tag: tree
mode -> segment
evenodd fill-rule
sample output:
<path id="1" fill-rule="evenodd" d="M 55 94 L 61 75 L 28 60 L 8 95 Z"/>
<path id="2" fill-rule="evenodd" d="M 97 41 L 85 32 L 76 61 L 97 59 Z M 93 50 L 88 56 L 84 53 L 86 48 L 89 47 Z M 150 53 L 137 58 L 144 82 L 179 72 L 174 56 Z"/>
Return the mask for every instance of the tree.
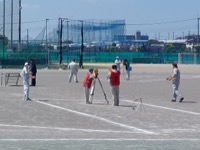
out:
<path id="1" fill-rule="evenodd" d="M 196 53 L 200 53 L 200 46 L 196 46 L 194 47 L 196 51 Z"/>
<path id="2" fill-rule="evenodd" d="M 166 52 L 176 52 L 176 51 L 173 44 L 166 44 L 164 50 Z"/>
<path id="3" fill-rule="evenodd" d="M 147 52 L 147 47 L 143 45 L 144 46 L 138 47 L 138 51 L 141 52 Z"/>
<path id="4" fill-rule="evenodd" d="M 8 45 L 8 38 L 6 36 L 2 35 L 0 35 L 0 41 L 2 41 L 6 47 L 7 43 Z"/>
<path id="5" fill-rule="evenodd" d="M 162 43 L 156 40 L 152 39 L 148 41 L 148 45 L 150 46 L 152 44 L 158 44 Z"/>

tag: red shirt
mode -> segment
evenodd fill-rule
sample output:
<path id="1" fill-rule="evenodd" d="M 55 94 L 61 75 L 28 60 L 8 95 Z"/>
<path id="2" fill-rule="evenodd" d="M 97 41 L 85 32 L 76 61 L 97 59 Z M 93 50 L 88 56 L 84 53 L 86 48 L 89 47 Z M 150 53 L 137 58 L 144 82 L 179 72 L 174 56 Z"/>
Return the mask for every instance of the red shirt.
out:
<path id="1" fill-rule="evenodd" d="M 119 86 L 120 84 L 120 71 L 115 72 L 111 70 L 110 73 L 110 78 L 111 78 L 110 82 L 112 86 Z"/>

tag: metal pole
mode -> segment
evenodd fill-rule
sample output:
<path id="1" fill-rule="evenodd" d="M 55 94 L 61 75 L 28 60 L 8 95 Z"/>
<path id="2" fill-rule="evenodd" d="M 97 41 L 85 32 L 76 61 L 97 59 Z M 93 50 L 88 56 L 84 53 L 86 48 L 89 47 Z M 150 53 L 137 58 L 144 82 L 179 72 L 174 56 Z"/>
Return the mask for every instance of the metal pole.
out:
<path id="1" fill-rule="evenodd" d="M 47 31 L 48 25 L 47 27 L 48 21 L 50 19 L 46 19 L 46 42 L 45 46 L 47 51 L 48 51 L 47 62 L 47 68 L 49 68 L 49 54 L 48 43 L 48 39 L 47 35 L 48 29 Z"/>
<path id="2" fill-rule="evenodd" d="M 11 50 L 13 47 L 13 0 L 11 2 Z"/>
<path id="3" fill-rule="evenodd" d="M 67 50 L 68 48 L 67 55 L 67 64 L 69 61 L 69 21 L 67 17 Z"/>
<path id="4" fill-rule="evenodd" d="M 63 26 L 62 22 L 63 24 L 63 19 L 61 18 L 59 18 L 60 22 L 60 26 L 59 39 L 59 60 L 60 58 L 59 63 L 61 66 L 62 62 L 62 58 L 63 60 L 62 55 L 62 34 Z"/>
<path id="5" fill-rule="evenodd" d="M 5 36 L 6 38 L 5 33 L 5 0 L 3 2 L 3 38 L 4 36 L 3 45 L 3 59 L 4 61 L 4 57 L 5 53 L 4 55 L 5 47 Z"/>
<path id="6" fill-rule="evenodd" d="M 45 47 L 46 45 L 46 51 L 48 47 L 48 45 L 47 32 L 48 31 L 47 28 L 48 20 L 50 19 L 46 19 L 46 42 Z"/>
<path id="7" fill-rule="evenodd" d="M 197 42 L 197 46 L 199 46 L 199 22 L 200 18 L 197 18 L 198 24 L 198 29 Z"/>
<path id="8" fill-rule="evenodd" d="M 83 68 L 83 52 L 84 48 L 83 41 L 83 21 L 81 21 L 81 47 L 80 56 L 79 67 L 82 68 Z"/>
<path id="9" fill-rule="evenodd" d="M 21 44 L 21 8 L 22 10 L 21 4 L 21 0 L 19 0 L 19 44 Z"/>
<path id="10" fill-rule="evenodd" d="M 29 30 L 27 28 L 27 46 L 29 42 Z"/>

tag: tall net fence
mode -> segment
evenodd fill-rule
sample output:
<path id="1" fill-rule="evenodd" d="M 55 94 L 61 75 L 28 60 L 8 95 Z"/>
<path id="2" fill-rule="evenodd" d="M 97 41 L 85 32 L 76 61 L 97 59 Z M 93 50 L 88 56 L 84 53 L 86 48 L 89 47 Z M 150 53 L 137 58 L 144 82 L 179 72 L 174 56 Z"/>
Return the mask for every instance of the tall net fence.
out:
<path id="1" fill-rule="evenodd" d="M 87 62 L 108 63 L 114 62 L 117 55 L 122 59 L 126 59 L 132 63 L 167 63 L 176 62 L 186 64 L 200 64 L 200 57 L 198 53 L 175 53 L 153 52 L 135 52 L 125 48 L 120 50 L 116 49 L 116 47 L 112 49 L 113 44 L 117 41 L 123 42 L 126 32 L 126 27 L 125 20 L 74 20 L 66 18 L 51 19 L 47 19 L 40 31 L 35 38 L 30 38 L 28 34 L 21 39 L 20 49 L 18 46 L 19 40 L 19 0 L 6 0 L 5 3 L 0 2 L 0 23 L 0 34 L 1 36 L 5 34 L 7 41 L 0 39 L 0 65 L 4 67 L 15 66 L 22 66 L 24 62 L 31 58 L 35 60 L 36 63 L 45 66 L 59 63 L 60 51 L 62 51 L 62 63 L 68 63 L 74 59 L 79 63 L 80 60 L 81 47 L 83 43 L 83 63 Z"/>

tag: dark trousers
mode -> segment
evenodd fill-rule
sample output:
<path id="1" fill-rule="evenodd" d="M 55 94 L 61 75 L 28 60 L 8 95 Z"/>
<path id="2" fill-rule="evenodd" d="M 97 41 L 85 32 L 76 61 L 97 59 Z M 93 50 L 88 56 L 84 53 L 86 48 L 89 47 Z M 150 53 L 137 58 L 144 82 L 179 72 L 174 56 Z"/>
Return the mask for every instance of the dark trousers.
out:
<path id="1" fill-rule="evenodd" d="M 31 81 L 31 86 L 35 86 L 36 84 L 36 78 L 33 78 Z"/>

